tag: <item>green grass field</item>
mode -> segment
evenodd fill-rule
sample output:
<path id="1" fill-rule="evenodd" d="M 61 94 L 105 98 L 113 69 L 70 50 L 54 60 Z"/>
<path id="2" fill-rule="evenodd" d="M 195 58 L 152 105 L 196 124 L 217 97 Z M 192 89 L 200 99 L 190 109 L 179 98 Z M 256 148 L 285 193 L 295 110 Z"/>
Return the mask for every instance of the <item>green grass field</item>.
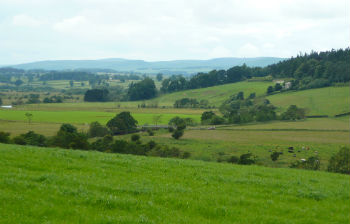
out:
<path id="1" fill-rule="evenodd" d="M 194 98 L 198 100 L 198 101 L 203 100 L 208 100 L 211 105 L 219 106 L 232 95 L 237 93 L 243 91 L 246 97 L 251 93 L 255 92 L 257 96 L 264 95 L 268 86 L 273 84 L 270 82 L 250 82 L 244 81 L 246 82 L 241 82 L 210 87 L 198 89 L 188 90 L 167 94 L 166 94 L 155 99 L 154 101 L 158 101 L 161 105 L 168 106 L 173 106 L 174 102 L 179 99 L 184 98 Z"/>
<path id="2" fill-rule="evenodd" d="M 218 127 L 221 129 L 232 129 L 239 130 L 243 129 L 256 130 L 272 130 L 276 131 L 281 130 L 281 131 L 286 130 L 326 130 L 324 131 L 331 130 L 338 130 L 349 131 L 350 129 L 349 116 L 340 117 L 336 118 L 332 117 L 328 118 L 309 118 L 305 120 L 295 121 L 273 121 L 267 122 L 255 123 L 240 125 L 234 125 Z"/>
<path id="3" fill-rule="evenodd" d="M 280 111 L 284 111 L 291 105 L 297 105 L 298 107 L 307 108 L 307 115 L 326 115 L 333 116 L 337 114 L 348 112 L 350 111 L 349 104 L 350 106 L 350 95 L 349 97 L 350 87 L 328 87 L 326 88 L 312 89 L 308 90 L 293 92 L 287 92 L 274 95 L 267 97 L 271 102 L 274 105 L 278 106 Z"/>
<path id="4" fill-rule="evenodd" d="M 46 148 L 28 147 L 0 144 L 0 223 L 199 223 L 303 223 L 349 223 L 350 195 L 350 187 L 349 176 L 323 172 L 289 169 L 275 169 L 253 166 L 243 166 L 187 160 L 168 159 L 90 152 Z"/>
<path id="5" fill-rule="evenodd" d="M 85 111 L 58 111 L 60 112 L 52 111 L 32 111 L 10 110 L 0 110 L 0 120 L 21 121 L 25 121 L 28 119 L 24 114 L 28 112 L 33 115 L 32 120 L 34 122 L 45 122 L 64 123 L 81 124 L 90 123 L 94 121 L 97 121 L 103 124 L 106 124 L 108 120 L 114 117 L 117 113 L 107 112 Z M 162 117 L 158 124 L 168 124 L 169 120 L 176 116 L 183 117 L 188 117 L 193 119 L 197 122 L 200 122 L 200 115 L 188 114 L 175 114 L 168 113 L 164 114 L 158 113 L 132 113 L 132 115 L 139 123 L 139 125 L 148 124 L 154 124 L 153 118 L 159 115 Z"/>
<path id="6" fill-rule="evenodd" d="M 226 160 L 232 156 L 239 156 L 245 153 L 253 153 L 257 158 L 257 164 L 272 167 L 289 167 L 293 162 L 313 156 L 318 156 L 321 162 L 321 169 L 326 170 L 330 157 L 335 153 L 343 146 L 350 147 L 350 140 L 349 131 L 344 131 L 288 130 L 278 130 L 274 131 L 268 130 L 251 130 L 249 129 L 235 130 L 216 129 L 218 130 L 186 130 L 184 136 L 179 140 L 174 140 L 167 131 L 162 131 L 156 132 L 155 136 L 149 136 L 145 133 L 141 134 L 141 142 L 146 142 L 153 140 L 160 144 L 176 147 L 180 149 L 191 153 L 191 159 L 209 161 Z M 270 155 L 273 151 L 284 152 L 276 162 L 272 162 Z M 118 136 L 115 138 L 120 138 L 130 140 L 130 135 Z M 295 153 L 288 153 L 288 147 L 295 147 Z M 309 150 L 305 150 L 308 146 Z"/>

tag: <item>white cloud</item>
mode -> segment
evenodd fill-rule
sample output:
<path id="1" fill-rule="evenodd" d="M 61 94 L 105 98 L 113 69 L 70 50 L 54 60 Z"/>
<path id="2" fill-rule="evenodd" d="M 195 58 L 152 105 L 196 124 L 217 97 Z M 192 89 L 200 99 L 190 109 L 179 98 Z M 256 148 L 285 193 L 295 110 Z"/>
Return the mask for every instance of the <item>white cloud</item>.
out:
<path id="1" fill-rule="evenodd" d="M 32 27 L 36 27 L 45 24 L 44 22 L 34 18 L 25 14 L 19 14 L 21 15 L 17 15 L 13 16 L 12 20 L 12 24 L 16 26 Z"/>
<path id="2" fill-rule="evenodd" d="M 50 59 L 63 58 L 126 57 L 150 60 L 164 60 L 190 58 L 196 58 L 201 59 L 214 57 L 241 56 L 273 56 L 288 57 L 296 54 L 301 51 L 320 50 L 349 46 L 350 32 L 349 3 L 345 0 L 268 0 L 264 1 L 258 0 L 219 0 L 214 2 L 210 0 L 140 0 L 136 1 L 124 0 L 1 0 L 0 15 L 0 44 L 2 48 L 0 55 L 0 60 L 19 62 L 25 55 L 32 60 L 44 58 Z M 24 56 L 20 57 L 6 57 L 11 54 Z M 36 49 L 47 49 L 38 53 Z"/>
<path id="3" fill-rule="evenodd" d="M 79 29 L 79 27 L 86 25 L 87 25 L 87 21 L 85 17 L 83 16 L 75 16 L 75 17 L 64 19 L 61 21 L 54 24 L 53 27 L 55 30 L 63 32 L 70 32 Z"/>
<path id="4" fill-rule="evenodd" d="M 250 43 L 246 43 L 238 49 L 237 54 L 240 57 L 256 57 L 261 56 L 259 48 L 254 45 Z"/>

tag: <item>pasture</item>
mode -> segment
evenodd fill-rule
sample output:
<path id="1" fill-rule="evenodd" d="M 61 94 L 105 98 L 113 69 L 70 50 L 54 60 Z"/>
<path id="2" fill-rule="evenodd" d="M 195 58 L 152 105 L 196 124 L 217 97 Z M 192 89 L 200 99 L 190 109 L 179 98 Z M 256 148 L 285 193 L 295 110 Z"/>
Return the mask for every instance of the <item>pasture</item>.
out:
<path id="1" fill-rule="evenodd" d="M 349 176 L 316 171 L 232 165 L 189 160 L 167 159 L 156 158 L 48 148 L 28 147 L 0 144 L 0 223 L 7 223 L 263 223 L 318 223 L 346 223 L 350 222 L 349 211 L 350 207 Z"/>
<path id="2" fill-rule="evenodd" d="M 90 123 L 94 121 L 97 121 L 103 124 L 106 124 L 108 120 L 114 117 L 117 113 L 107 112 L 85 111 L 32 111 L 10 110 L 0 110 L 0 120 L 19 121 L 26 121 L 27 119 L 24 113 L 31 113 L 33 116 L 31 121 L 36 122 L 62 123 L 83 124 Z M 158 113 L 132 113 L 132 115 L 139 123 L 139 125 L 150 124 L 155 124 L 154 119 L 155 116 L 160 116 L 160 120 L 157 124 L 168 124 L 169 120 L 176 116 L 183 117 L 181 118 L 188 117 L 193 119 L 197 122 L 200 122 L 200 115 L 192 114 L 180 114 L 164 113 L 166 114 Z"/>
<path id="3" fill-rule="evenodd" d="M 191 159 L 210 161 L 215 161 L 226 160 L 232 156 L 239 156 L 246 153 L 252 153 L 258 157 L 257 160 L 259 165 L 274 167 L 289 167 L 293 162 L 313 156 L 319 156 L 321 163 L 321 169 L 326 169 L 329 158 L 343 146 L 350 146 L 350 140 L 349 131 L 286 130 L 252 130 L 248 129 L 234 130 L 216 129 L 218 130 L 186 130 L 184 136 L 179 140 L 174 140 L 167 131 L 160 131 L 156 132 L 155 136 L 148 136 L 147 133 L 142 134 L 141 141 L 146 142 L 153 140 L 161 144 L 176 147 L 180 149 L 191 153 Z M 271 160 L 270 155 L 274 150 L 283 153 L 275 163 Z M 129 140 L 131 135 L 125 135 L 115 137 Z M 295 147 L 295 153 L 288 153 L 288 147 Z"/>
<path id="4" fill-rule="evenodd" d="M 307 110 L 307 115 L 324 115 L 333 116 L 337 114 L 349 112 L 350 98 L 349 93 L 350 89 L 348 85 L 345 87 L 329 87 L 316 89 L 312 89 L 294 92 L 286 92 L 274 95 L 269 96 L 267 97 L 271 102 L 274 105 L 279 107 L 279 111 L 285 111 L 289 105 L 296 105 Z"/>

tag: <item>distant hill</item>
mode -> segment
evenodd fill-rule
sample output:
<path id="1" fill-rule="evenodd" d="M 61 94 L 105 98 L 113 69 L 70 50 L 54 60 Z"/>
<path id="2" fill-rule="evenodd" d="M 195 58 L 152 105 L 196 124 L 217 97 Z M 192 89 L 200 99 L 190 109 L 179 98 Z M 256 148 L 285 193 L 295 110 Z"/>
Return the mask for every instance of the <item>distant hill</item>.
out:
<path id="1" fill-rule="evenodd" d="M 241 65 L 245 63 L 248 66 L 266 66 L 284 60 L 284 58 L 267 57 L 247 58 L 235 58 L 218 58 L 207 60 L 184 60 L 162 61 L 149 62 L 142 60 L 132 60 L 116 58 L 95 60 L 61 60 L 41 61 L 16 65 L 12 65 L 11 67 L 21 69 L 34 69 L 57 70 L 99 70 L 104 71 L 108 70 L 123 71 L 129 71 L 147 73 L 156 73 L 161 72 L 165 74 L 177 74 L 179 73 L 188 74 L 200 72 L 206 72 L 215 69 L 227 69 L 237 65 Z"/>

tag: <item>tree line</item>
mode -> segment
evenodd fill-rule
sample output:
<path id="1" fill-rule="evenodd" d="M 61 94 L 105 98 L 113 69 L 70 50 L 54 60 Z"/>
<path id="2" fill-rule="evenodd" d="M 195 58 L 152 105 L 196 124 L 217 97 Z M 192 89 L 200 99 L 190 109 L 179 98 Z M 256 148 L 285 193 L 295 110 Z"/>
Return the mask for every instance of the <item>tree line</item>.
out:
<path id="1" fill-rule="evenodd" d="M 235 66 L 227 70 L 214 70 L 207 73 L 199 73 L 189 79 L 187 79 L 180 75 L 175 75 L 163 80 L 162 84 L 161 91 L 165 93 L 169 93 L 189 89 L 193 89 L 202 88 L 219 85 L 238 82 L 255 77 L 260 77 L 271 76 L 274 78 L 288 78 L 293 79 L 291 89 L 302 89 L 317 88 L 331 85 L 335 83 L 340 83 L 349 82 L 350 78 L 349 74 L 350 72 L 350 48 L 335 50 L 321 52 L 312 52 L 309 54 L 299 55 L 272 65 L 264 67 L 249 67 L 244 64 L 241 66 Z"/>

